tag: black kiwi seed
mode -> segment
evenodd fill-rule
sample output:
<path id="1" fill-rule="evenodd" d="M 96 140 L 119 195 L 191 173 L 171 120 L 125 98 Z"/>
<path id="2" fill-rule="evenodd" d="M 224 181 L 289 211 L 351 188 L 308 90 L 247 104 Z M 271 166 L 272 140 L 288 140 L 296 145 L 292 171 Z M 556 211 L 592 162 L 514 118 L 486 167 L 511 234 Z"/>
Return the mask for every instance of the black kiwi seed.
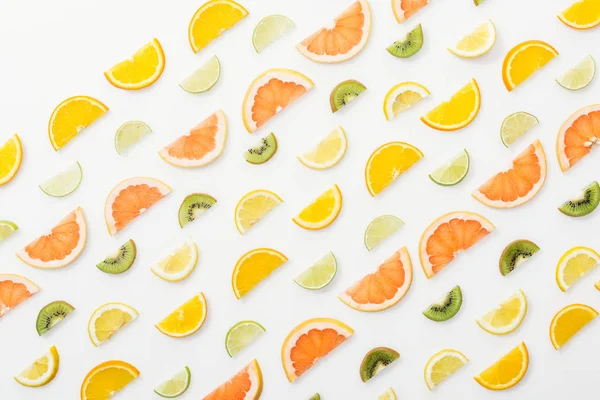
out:
<path id="1" fill-rule="evenodd" d="M 501 274 L 505 276 L 517 268 L 522 263 L 540 250 L 539 246 L 528 240 L 516 240 L 506 246 L 500 257 L 499 265 Z"/>
<path id="2" fill-rule="evenodd" d="M 431 320 L 438 322 L 447 321 L 456 315 L 461 308 L 463 296 L 462 297 L 462 292 L 459 286 L 455 286 L 455 287 L 423 311 L 424 315 Z"/>
<path id="3" fill-rule="evenodd" d="M 136 257 L 136 246 L 134 240 L 129 240 L 119 248 L 117 252 L 107 258 L 97 265 L 97 268 L 106 273 L 111 274 L 119 274 L 128 270 L 132 265 Z"/>
<path id="4" fill-rule="evenodd" d="M 44 334 L 74 311 L 74 307 L 64 301 L 54 301 L 42 308 L 39 313 L 36 322 L 36 330 L 40 336 Z"/>
<path id="5" fill-rule="evenodd" d="M 385 347 L 378 347 L 369 351 L 364 357 L 360 367 L 360 375 L 363 382 L 366 382 L 380 372 L 399 358 L 400 354 L 395 350 Z"/>
<path id="6" fill-rule="evenodd" d="M 179 223 L 182 228 L 189 223 L 192 222 L 201 214 L 212 207 L 217 201 L 215 198 L 207 194 L 195 193 L 187 196 L 182 203 L 179 209 L 178 215 Z"/>

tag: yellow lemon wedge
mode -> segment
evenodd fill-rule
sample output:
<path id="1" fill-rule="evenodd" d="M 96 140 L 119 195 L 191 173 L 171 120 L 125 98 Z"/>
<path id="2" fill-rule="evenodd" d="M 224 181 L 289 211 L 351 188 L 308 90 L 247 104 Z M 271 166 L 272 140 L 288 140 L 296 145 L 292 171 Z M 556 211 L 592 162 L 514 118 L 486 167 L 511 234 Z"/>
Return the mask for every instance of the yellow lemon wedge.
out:
<path id="1" fill-rule="evenodd" d="M 247 231 L 283 201 L 277 194 L 267 190 L 255 190 L 245 194 L 241 199 L 240 199 L 235 208 L 234 217 L 236 227 L 239 233 L 243 235 Z"/>
<path id="2" fill-rule="evenodd" d="M 591 271 L 600 263 L 600 254 L 594 250 L 590 248 L 582 246 L 576 246 L 565 252 L 558 262 L 556 269 L 556 280 L 559 287 L 564 293 L 576 282 Z"/>
<path id="3" fill-rule="evenodd" d="M 21 165 L 23 154 L 22 144 L 18 135 L 14 134 L 5 143 L 0 146 L 0 187 L 12 180 L 19 170 Z"/>
<path id="4" fill-rule="evenodd" d="M 137 318 L 139 314 L 134 308 L 122 303 L 107 303 L 97 308 L 92 315 L 88 323 L 88 334 L 94 346 L 98 346 L 112 338 L 116 333 Z"/>
<path id="5" fill-rule="evenodd" d="M 522 290 L 518 290 L 507 299 L 505 300 L 496 307 L 485 314 L 476 321 L 479 326 L 486 331 L 492 334 L 499 335 L 504 335 L 514 331 L 519 327 L 526 315 L 528 306 L 526 297 Z"/>
<path id="6" fill-rule="evenodd" d="M 54 379 L 59 369 L 59 361 L 60 359 L 59 354 L 55 346 L 52 346 L 46 354 L 36 360 L 29 366 L 22 371 L 16 376 L 14 378 L 17 382 L 24 386 L 31 387 L 40 387 L 46 385 Z"/>
<path id="7" fill-rule="evenodd" d="M 158 263 L 151 267 L 151 271 L 157 276 L 162 279 L 171 282 L 175 282 L 182 281 L 190 275 L 196 267 L 198 259 L 198 248 L 194 242 L 190 237 L 183 245 L 179 247 Z"/>

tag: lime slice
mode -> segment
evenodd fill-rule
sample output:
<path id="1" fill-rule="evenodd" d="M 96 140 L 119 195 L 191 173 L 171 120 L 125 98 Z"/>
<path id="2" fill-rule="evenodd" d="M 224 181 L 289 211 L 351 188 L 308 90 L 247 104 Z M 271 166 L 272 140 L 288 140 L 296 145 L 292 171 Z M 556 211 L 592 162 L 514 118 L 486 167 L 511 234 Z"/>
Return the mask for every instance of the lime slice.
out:
<path id="1" fill-rule="evenodd" d="M 15 224 L 9 221 L 4 221 L 0 220 L 0 242 L 4 240 L 14 233 L 14 232 L 18 230 L 18 226 Z"/>
<path id="2" fill-rule="evenodd" d="M 508 147 L 527 132 L 539 123 L 538 119 L 533 115 L 526 112 L 516 112 L 505 118 L 501 127 L 501 139 L 503 144 Z"/>
<path id="3" fill-rule="evenodd" d="M 595 75 L 595 63 L 592 56 L 588 55 L 574 67 L 560 77 L 556 79 L 557 83 L 564 88 L 570 90 L 579 90 L 587 86 L 593 79 Z"/>
<path id="4" fill-rule="evenodd" d="M 67 169 L 56 175 L 50 178 L 39 186 L 42 191 L 48 195 L 54 197 L 64 197 L 74 192 L 79 186 L 82 180 L 82 170 L 79 163 L 75 162 L 68 167 Z"/>
<path id="5" fill-rule="evenodd" d="M 201 93 L 209 90 L 216 85 L 220 77 L 220 63 L 218 58 L 214 55 L 198 69 L 180 83 L 181 88 L 190 93 Z"/>
<path id="6" fill-rule="evenodd" d="M 149 133 L 152 132 L 150 127 L 145 123 L 141 121 L 130 121 L 121 125 L 118 129 L 115 136 L 115 147 L 118 154 L 123 154 L 128 148 L 136 143 L 143 137 Z"/>
<path id="7" fill-rule="evenodd" d="M 154 392 L 163 397 L 168 398 L 174 398 L 179 396 L 183 394 L 188 388 L 190 384 L 191 378 L 191 373 L 188 367 L 186 366 L 174 375 L 169 379 L 163 382 L 154 389 Z"/>
<path id="8" fill-rule="evenodd" d="M 312 266 L 294 278 L 294 281 L 300 286 L 306 289 L 313 290 L 321 289 L 328 285 L 333 279 L 337 271 L 337 262 L 335 256 L 330 252 L 319 260 Z"/>
<path id="9" fill-rule="evenodd" d="M 436 183 L 443 186 L 452 186 L 457 184 L 463 180 L 469 171 L 470 159 L 467 151 L 463 149 L 458 155 L 431 173 L 429 177 Z"/>
<path id="10" fill-rule="evenodd" d="M 390 235 L 398 231 L 404 224 L 402 220 L 392 215 L 382 215 L 372 220 L 367 227 L 364 236 L 364 243 L 368 250 L 371 251 Z"/>
<path id="11" fill-rule="evenodd" d="M 252 39 L 253 45 L 257 53 L 259 53 L 265 49 L 268 45 L 275 41 L 295 27 L 294 23 L 287 17 L 282 15 L 271 15 L 262 19 L 257 25 L 254 30 Z"/>
<path id="12" fill-rule="evenodd" d="M 310 400 L 321 400 L 320 394 L 318 393 L 315 394 L 308 399 Z"/>
<path id="13" fill-rule="evenodd" d="M 226 350 L 229 356 L 232 357 L 239 353 L 247 346 L 255 340 L 261 333 L 265 332 L 265 327 L 254 321 L 248 320 L 246 321 L 240 321 L 230 328 L 226 335 L 225 342 Z"/>

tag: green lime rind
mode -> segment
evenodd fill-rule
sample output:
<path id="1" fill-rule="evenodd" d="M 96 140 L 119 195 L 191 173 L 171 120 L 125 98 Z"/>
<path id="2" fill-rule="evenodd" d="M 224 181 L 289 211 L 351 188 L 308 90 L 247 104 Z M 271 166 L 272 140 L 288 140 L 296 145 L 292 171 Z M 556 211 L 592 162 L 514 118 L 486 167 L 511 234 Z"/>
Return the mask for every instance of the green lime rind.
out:
<path id="1" fill-rule="evenodd" d="M 520 111 L 522 112 L 516 112 L 508 116 L 503 120 L 500 131 L 501 140 L 504 146 L 508 147 L 518 139 L 538 124 L 539 120 L 533 115 L 529 113 Z"/>
<path id="2" fill-rule="evenodd" d="M 432 181 L 442 186 L 453 186 L 459 183 L 467 176 L 470 166 L 470 157 L 467 151 L 464 148 L 458 155 L 428 175 Z"/>
<path id="3" fill-rule="evenodd" d="M 76 161 L 75 163 L 70 165 L 67 169 L 50 178 L 43 183 L 39 185 L 40 189 L 46 194 L 53 197 L 64 197 L 74 192 L 80 186 L 83 175 L 81 165 Z"/>
<path id="4" fill-rule="evenodd" d="M 167 398 L 175 398 L 180 396 L 187 391 L 191 382 L 191 370 L 186 366 L 182 370 L 178 372 L 169 379 L 163 382 L 158 386 L 154 390 L 154 392 L 162 397 Z"/>
<path id="5" fill-rule="evenodd" d="M 116 150 L 118 154 L 122 155 L 132 146 L 148 134 L 152 132 L 151 128 L 143 121 L 129 121 L 122 124 L 116 131 L 114 141 Z"/>
<path id="6" fill-rule="evenodd" d="M 393 215 L 382 215 L 372 220 L 367 227 L 364 234 L 364 243 L 366 248 L 371 251 L 391 235 L 397 232 L 405 223 L 399 218 Z"/>
<path id="7" fill-rule="evenodd" d="M 4 220 L 0 220 L 0 242 L 6 239 L 19 229 L 17 225 L 13 222 Z"/>
<path id="8" fill-rule="evenodd" d="M 555 81 L 562 87 L 568 90 L 573 91 L 581 90 L 589 85 L 595 76 L 595 62 L 592 56 L 588 55 L 574 67 L 565 73 Z"/>
<path id="9" fill-rule="evenodd" d="M 337 261 L 333 253 L 329 252 L 310 267 L 294 278 L 294 282 L 305 289 L 312 290 L 318 290 L 327 286 L 334 278 L 337 272 Z"/>
<path id="10" fill-rule="evenodd" d="M 214 55 L 199 68 L 183 80 L 179 85 L 181 88 L 189 93 L 196 94 L 208 91 L 214 87 L 220 79 L 221 71 L 220 61 L 217 56 Z"/>
<path id="11" fill-rule="evenodd" d="M 285 16 L 278 14 L 274 14 L 263 18 L 256 26 L 253 32 L 252 41 L 253 46 L 256 52 L 259 53 L 264 50 L 267 46 L 271 44 L 293 29 L 295 25 L 292 20 Z"/>
<path id="12" fill-rule="evenodd" d="M 245 320 L 237 323 L 230 328 L 227 333 L 225 339 L 225 347 L 227 352 L 230 357 L 233 357 L 239 353 L 250 344 L 261 334 L 267 330 L 262 325 L 255 321 L 249 320 Z"/>

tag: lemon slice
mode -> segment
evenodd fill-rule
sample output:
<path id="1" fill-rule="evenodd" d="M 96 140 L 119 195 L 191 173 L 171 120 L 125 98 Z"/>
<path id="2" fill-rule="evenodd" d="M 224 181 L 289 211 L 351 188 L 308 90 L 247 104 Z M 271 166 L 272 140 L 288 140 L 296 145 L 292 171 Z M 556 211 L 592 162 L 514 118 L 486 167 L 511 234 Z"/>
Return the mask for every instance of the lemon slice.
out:
<path id="1" fill-rule="evenodd" d="M 529 362 L 529 354 L 526 346 L 523 342 L 513 349 L 492 365 L 487 369 L 473 378 L 484 387 L 491 390 L 504 390 L 514 386 L 522 380 L 528 370 Z"/>
<path id="2" fill-rule="evenodd" d="M 517 112 L 510 115 L 503 120 L 501 128 L 501 139 L 503 144 L 508 147 L 539 123 L 539 120 L 533 115 L 526 112 Z"/>
<path id="3" fill-rule="evenodd" d="M 391 387 L 385 391 L 385 392 L 378 396 L 378 400 L 396 400 L 397 398 L 396 394 L 393 388 Z"/>
<path id="4" fill-rule="evenodd" d="M 313 169 L 322 170 L 330 168 L 337 164 L 342 159 L 346 152 L 347 148 L 347 137 L 343 128 L 339 126 L 319 141 L 319 143 L 310 150 L 302 154 L 297 157 L 300 162 L 306 166 Z"/>
<path id="5" fill-rule="evenodd" d="M 94 346 L 98 346 L 112 338 L 116 333 L 137 318 L 139 314 L 134 308 L 122 303 L 107 303 L 96 309 L 92 315 L 88 323 L 88 334 Z"/>
<path id="6" fill-rule="evenodd" d="M 598 312 L 591 307 L 583 304 L 574 304 L 566 306 L 562 309 L 554 316 L 550 326 L 550 339 L 555 349 L 557 350 L 563 346 L 579 331 L 590 322 L 598 316 Z"/>
<path id="7" fill-rule="evenodd" d="M 575 66 L 569 70 L 556 80 L 559 85 L 566 89 L 576 91 L 584 88 L 592 81 L 595 75 L 595 63 L 592 56 L 588 55 Z"/>
<path id="8" fill-rule="evenodd" d="M 23 154 L 22 144 L 18 135 L 14 133 L 11 138 L 4 143 L 0 145 L 0 187 L 12 180 L 19 170 L 21 165 Z"/>
<path id="9" fill-rule="evenodd" d="M 443 186 L 452 186 L 458 184 L 465 178 L 468 173 L 470 165 L 470 157 L 466 150 L 463 149 L 460 153 L 451 160 L 445 163 L 445 164 L 438 168 L 429 175 L 430 179 L 436 183 Z"/>
<path id="10" fill-rule="evenodd" d="M 18 226 L 12 222 L 0 220 L 0 242 L 1 242 L 6 239 L 18 230 Z"/>
<path id="11" fill-rule="evenodd" d="M 333 223 L 340 213 L 342 206 L 342 194 L 338 186 L 335 185 L 323 193 L 309 205 L 302 210 L 297 216 L 293 218 L 293 222 L 304 229 L 313 230 L 323 229 Z"/>
<path id="12" fill-rule="evenodd" d="M 240 321 L 230 328 L 226 335 L 225 342 L 226 350 L 229 356 L 232 357 L 236 355 L 251 343 L 260 335 L 265 331 L 265 327 L 254 321 Z"/>
<path id="13" fill-rule="evenodd" d="M 469 361 L 466 356 L 457 350 L 450 349 L 446 349 L 440 351 L 432 356 L 428 361 L 425 367 L 424 377 L 427 387 L 432 390 L 447 378 L 455 373 L 468 363 Z"/>
<path id="14" fill-rule="evenodd" d="M 469 34 L 460 39 L 455 45 L 448 48 L 450 52 L 460 57 L 467 58 L 473 58 L 481 56 L 491 50 L 495 43 L 496 39 L 496 31 L 493 22 L 489 20 L 478 26 Z"/>
<path id="15" fill-rule="evenodd" d="M 600 262 L 600 254 L 591 248 L 580 246 L 572 248 L 563 254 L 557 265 L 556 272 L 556 280 L 559 287 L 564 293 L 576 282 L 596 267 Z"/>
<path id="16" fill-rule="evenodd" d="M 115 135 L 115 147 L 118 154 L 123 155 L 128 149 L 139 141 L 143 137 L 152 132 L 151 128 L 145 123 L 141 121 L 128 121 L 121 125 L 118 129 Z"/>
<path id="17" fill-rule="evenodd" d="M 254 30 L 252 40 L 253 45 L 257 53 L 259 53 L 264 50 L 267 46 L 289 32 L 295 27 L 294 23 L 287 17 L 282 15 L 269 15 L 271 16 L 264 17 L 257 25 Z"/>
<path id="18" fill-rule="evenodd" d="M 79 163 L 75 162 L 63 171 L 47 180 L 39 186 L 42 191 L 48 195 L 54 197 L 64 197 L 74 192 L 79 186 L 82 180 L 82 170 Z"/>
<path id="19" fill-rule="evenodd" d="M 330 252 L 320 259 L 312 266 L 298 275 L 293 279 L 297 284 L 303 288 L 311 290 L 316 290 L 321 289 L 328 285 L 332 281 L 336 274 L 337 270 L 337 262 L 334 254 Z"/>
<path id="20" fill-rule="evenodd" d="M 206 299 L 203 293 L 199 293 L 176 309 L 155 326 L 160 332 L 170 337 L 179 338 L 188 336 L 198 331 L 202 326 L 206 318 L 207 312 L 207 304 Z"/>
<path id="21" fill-rule="evenodd" d="M 364 243 L 367 249 L 371 251 L 389 236 L 398 231 L 404 224 L 402 220 L 392 215 L 383 215 L 378 217 L 377 217 L 370 222 L 365 231 L 364 238 Z"/>
<path id="22" fill-rule="evenodd" d="M 219 59 L 214 55 L 198 69 L 180 83 L 181 88 L 190 93 L 200 93 L 205 92 L 213 88 L 219 80 L 221 71 Z"/>
<path id="23" fill-rule="evenodd" d="M 16 376 L 14 378 L 17 382 L 24 386 L 31 387 L 40 387 L 46 385 L 54 379 L 59 369 L 59 354 L 55 346 L 52 346 L 46 354 L 35 361 Z"/>
<path id="24" fill-rule="evenodd" d="M 191 373 L 189 368 L 186 366 L 170 378 L 159 385 L 154 389 L 154 392 L 163 397 L 168 398 L 175 398 L 183 394 L 188 388 L 190 384 L 191 380 Z"/>
<path id="25" fill-rule="evenodd" d="M 175 250 L 157 264 L 151 267 L 151 271 L 157 276 L 164 280 L 171 282 L 181 281 L 189 276 L 195 268 L 198 260 L 198 250 L 196 245 L 192 239 L 190 238 L 181 246 Z"/>
<path id="26" fill-rule="evenodd" d="M 431 94 L 426 87 L 414 82 L 403 82 L 392 87 L 385 96 L 383 105 L 383 109 L 386 120 L 390 121 Z"/>
<path id="27" fill-rule="evenodd" d="M 483 329 L 491 334 L 500 335 L 504 335 L 514 331 L 520 326 L 527 312 L 527 300 L 522 290 L 518 290 L 514 294 L 477 320 L 477 324 Z"/>
<path id="28" fill-rule="evenodd" d="M 267 190 L 256 190 L 245 194 L 239 201 L 236 207 L 234 215 L 236 227 L 237 229 L 242 235 L 276 207 L 284 201 L 276 194 Z"/>

